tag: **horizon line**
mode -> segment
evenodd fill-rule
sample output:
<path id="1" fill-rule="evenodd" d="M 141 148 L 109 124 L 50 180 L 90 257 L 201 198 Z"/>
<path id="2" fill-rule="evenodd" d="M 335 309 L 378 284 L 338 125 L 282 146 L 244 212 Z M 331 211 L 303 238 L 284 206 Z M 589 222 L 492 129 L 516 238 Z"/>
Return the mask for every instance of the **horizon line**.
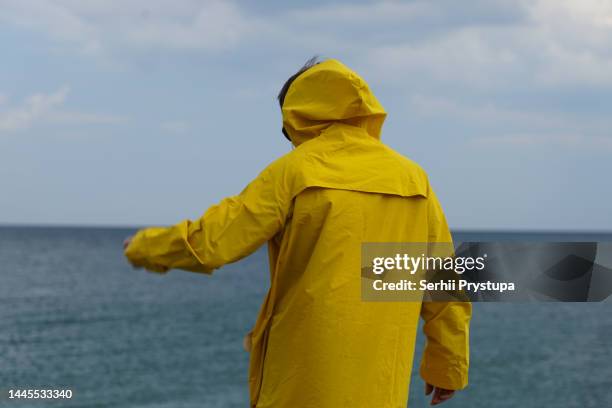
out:
<path id="1" fill-rule="evenodd" d="M 540 229 L 536 228 L 507 228 L 503 227 L 495 228 L 468 228 L 462 227 L 460 228 L 449 228 L 452 233 L 516 233 L 547 234 L 612 234 L 612 230 L 607 230 L 603 229 L 599 230 L 595 229 L 577 229 L 573 228 L 561 229 L 563 228 L 556 229 L 544 228 Z M 69 229 L 143 229 L 154 225 L 152 224 L 143 225 L 133 224 L 82 224 L 60 223 L 4 223 L 0 222 L 0 228 L 46 228 Z M 166 225 L 171 226 L 172 224 Z"/>

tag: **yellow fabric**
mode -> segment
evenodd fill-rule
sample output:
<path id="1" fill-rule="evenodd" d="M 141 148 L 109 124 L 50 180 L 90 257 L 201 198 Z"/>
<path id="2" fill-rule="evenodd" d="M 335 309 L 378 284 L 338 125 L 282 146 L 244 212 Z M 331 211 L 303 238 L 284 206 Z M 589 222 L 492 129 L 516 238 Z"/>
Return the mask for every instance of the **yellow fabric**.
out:
<path id="1" fill-rule="evenodd" d="M 421 365 L 421 376 L 430 384 L 449 389 L 461 389 L 467 385 L 469 323 L 472 306 L 468 303 L 362 302 L 360 296 L 360 251 L 362 242 L 450 242 L 451 238 L 443 213 L 424 171 L 417 165 L 384 145 L 379 139 L 385 112 L 362 78 L 339 62 L 327 60 L 306 71 L 291 85 L 283 106 L 283 123 L 296 148 L 270 165 L 238 195 L 224 200 L 212 207 L 197 222 L 185 221 L 170 228 L 151 228 L 140 231 L 125 252 L 132 263 L 160 272 L 175 268 L 207 273 L 244 257 L 268 241 L 270 268 L 270 288 L 249 338 L 251 348 L 249 382 L 252 407 L 332 408 L 347 407 L 405 408 L 419 316 L 423 318 L 427 343 Z"/>

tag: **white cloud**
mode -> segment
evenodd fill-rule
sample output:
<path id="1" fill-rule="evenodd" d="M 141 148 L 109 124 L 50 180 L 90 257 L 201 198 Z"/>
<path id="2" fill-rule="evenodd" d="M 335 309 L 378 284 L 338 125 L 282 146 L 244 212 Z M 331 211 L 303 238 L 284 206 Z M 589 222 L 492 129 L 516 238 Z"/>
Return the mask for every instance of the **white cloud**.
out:
<path id="1" fill-rule="evenodd" d="M 410 111 L 422 116 L 428 116 L 441 119 L 457 119 L 476 124 L 484 124 L 498 126 L 518 125 L 522 124 L 534 128 L 568 128 L 576 125 L 577 118 L 570 117 L 565 113 L 536 111 L 532 110 L 501 107 L 496 105 L 492 102 L 477 104 L 454 100 L 449 98 L 437 97 L 417 94 L 411 97 L 409 107 Z M 589 126 L 593 127 L 599 123 L 590 122 Z M 612 125 L 612 120 L 604 124 L 608 126 Z"/>
<path id="2" fill-rule="evenodd" d="M 381 78 L 401 83 L 402 79 L 415 79 L 419 81 L 440 81 L 461 86 L 495 87 L 506 86 L 523 71 L 523 64 L 515 50 L 504 48 L 494 43 L 504 44 L 502 37 L 512 28 L 473 28 L 469 27 L 426 41 L 376 47 L 368 52 L 368 58 L 377 75 Z M 495 37 L 498 41 L 491 41 L 491 37 Z"/>
<path id="3" fill-rule="evenodd" d="M 56 92 L 49 94 L 37 93 L 28 97 L 21 106 L 10 108 L 6 111 L 0 112 L 0 131 L 13 131 L 27 128 L 50 112 L 53 108 L 64 103 L 66 97 L 69 91 L 69 87 L 62 87 Z"/>
<path id="4" fill-rule="evenodd" d="M 80 43 L 84 50 L 91 52 L 100 47 L 93 38 L 94 28 L 85 22 L 71 9 L 51 1 L 19 0 L 4 0 L 0 9 L 0 21 L 27 30 L 36 31 L 49 36 L 57 40 L 66 41 L 70 43 Z"/>
<path id="5" fill-rule="evenodd" d="M 64 111 L 52 110 L 47 116 L 48 121 L 53 123 L 71 125 L 85 125 L 89 124 L 93 125 L 114 124 L 119 124 L 127 122 L 127 117 L 120 115 L 97 113 L 91 113 L 71 111 Z"/>
<path id="6" fill-rule="evenodd" d="M 417 2 L 382 1 L 366 4 L 352 4 L 348 3 L 332 4 L 306 9 L 299 9 L 288 13 L 292 20 L 302 22 L 321 23 L 348 24 L 353 25 L 367 23 L 371 24 L 377 22 L 387 23 L 391 21 L 405 23 L 409 20 L 413 20 L 419 18 L 429 18 L 438 14 L 437 7 L 429 2 Z"/>
<path id="7" fill-rule="evenodd" d="M 29 96 L 22 103 L 15 106 L 8 106 L 8 98 L 5 97 L 1 104 L 3 108 L 0 112 L 0 133 L 9 132 L 28 129 L 40 123 L 55 123 L 68 125 L 91 124 L 112 124 L 122 122 L 126 120 L 124 117 L 113 115 L 67 111 L 63 107 L 69 93 L 69 87 L 64 86 L 54 92 L 50 93 L 36 93 Z"/>
<path id="8" fill-rule="evenodd" d="M 587 118 L 579 112 L 568 112 L 497 106 L 493 102 L 479 103 L 471 103 L 446 98 L 421 95 L 416 95 L 410 99 L 409 107 L 411 114 L 437 121 L 459 120 L 462 127 L 470 133 L 484 134 L 486 135 L 472 138 L 471 142 L 483 146 L 519 146 L 536 148 L 544 145 L 569 148 L 578 147 L 585 149 L 610 149 L 612 145 L 612 117 L 594 115 Z"/>
<path id="9" fill-rule="evenodd" d="M 539 0 L 527 3 L 516 2 L 515 7 L 524 9 L 525 17 L 511 24 L 475 24 L 449 28 L 439 35 L 419 40 L 410 39 L 396 43 L 381 45 L 368 51 L 371 65 L 378 67 L 380 77 L 395 81 L 401 78 L 417 76 L 422 80 L 489 89 L 498 88 L 562 87 L 576 85 L 594 85 L 612 86 L 612 27 L 609 23 L 612 19 L 612 3 L 593 0 Z"/>
<path id="10" fill-rule="evenodd" d="M 215 51 L 231 49 L 248 44 L 261 47 L 276 46 L 280 53 L 284 49 L 352 54 L 357 59 L 366 59 L 377 78 L 403 83 L 407 77 L 485 89 L 540 86 L 562 86 L 575 84 L 612 86 L 612 3 L 599 0 L 472 1 L 469 6 L 451 1 L 384 1 L 355 4 L 349 2 L 287 8 L 268 15 L 251 13 L 232 0 L 185 0 L 178 2 L 159 0 L 134 0 L 127 2 L 100 0 L 4 0 L 0 12 L 0 22 L 39 32 L 74 50 L 98 56 L 112 55 L 121 51 L 175 50 Z"/>
<path id="11" fill-rule="evenodd" d="M 180 120 L 172 120 L 170 121 L 165 121 L 161 123 L 161 127 L 164 131 L 177 134 L 186 132 L 190 129 L 190 125 L 188 122 Z"/>
<path id="12" fill-rule="evenodd" d="M 543 88 L 559 90 L 568 87 L 612 87 L 612 3 L 597 0 L 473 1 L 467 9 L 464 3 L 419 1 L 385 1 L 355 4 L 349 2 L 280 10 L 269 16 L 250 13 L 236 2 L 215 0 L 170 2 L 161 0 L 136 0 L 125 2 L 102 0 L 5 0 L 0 10 L 0 21 L 45 34 L 57 42 L 87 53 L 102 55 L 127 50 L 155 50 L 218 51 L 249 44 L 264 47 L 274 44 L 279 52 L 301 50 L 306 54 L 312 49 L 330 53 L 343 52 L 366 65 L 368 77 L 377 81 L 390 83 L 404 92 L 415 93 L 414 87 L 447 87 L 449 94 L 460 92 L 488 92 L 525 90 L 533 93 Z M 528 124 L 528 129 L 569 127 L 570 131 L 583 132 L 583 128 L 561 113 L 555 114 L 499 108 L 493 104 L 469 105 L 417 96 L 410 102 L 422 112 L 437 110 L 468 120 Z M 112 116 L 56 112 L 46 114 L 48 120 L 58 122 L 112 123 L 123 119 Z M 22 107 L 25 113 L 3 114 L 3 129 L 17 128 L 39 116 L 34 107 Z M 175 133 L 185 131 L 187 126 L 176 121 L 161 123 L 161 129 Z M 597 120 L 599 128 L 610 125 L 607 121 Z"/>
<path id="13" fill-rule="evenodd" d="M 548 150 L 554 147 L 558 147 L 575 151 L 580 150 L 612 151 L 612 135 L 608 137 L 603 136 L 593 137 L 582 134 L 563 134 L 565 133 L 553 134 L 540 133 L 532 134 L 520 134 L 507 134 L 488 136 L 475 137 L 471 139 L 471 143 L 477 146 L 486 147 L 495 147 L 506 148 L 511 147 L 523 149 L 528 148 L 544 148 Z"/>
<path id="14" fill-rule="evenodd" d="M 42 33 L 61 43 L 75 47 L 81 52 L 94 55 L 110 54 L 118 49 L 129 48 L 139 48 L 200 49 L 213 50 L 229 48 L 263 28 L 259 20 L 244 15 L 238 6 L 230 1 L 213 0 L 203 1 L 190 0 L 178 2 L 147 0 L 137 0 L 128 2 L 55 0 L 5 0 L 0 10 L 0 21 L 19 27 Z"/>

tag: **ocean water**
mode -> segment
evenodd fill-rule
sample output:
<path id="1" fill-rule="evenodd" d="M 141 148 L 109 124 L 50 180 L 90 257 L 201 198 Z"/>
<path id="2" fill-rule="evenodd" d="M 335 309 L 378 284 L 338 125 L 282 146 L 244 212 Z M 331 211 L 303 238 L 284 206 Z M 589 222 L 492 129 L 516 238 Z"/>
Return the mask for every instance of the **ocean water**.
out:
<path id="1" fill-rule="evenodd" d="M 129 268 L 122 256 L 122 239 L 134 231 L 126 229 L 79 228 L 32 228 L 0 227 L 0 407 L 248 407 L 247 376 L 248 355 L 241 348 L 242 338 L 253 323 L 267 288 L 268 271 L 265 251 L 261 250 L 240 262 L 223 268 L 212 277 L 177 271 L 162 276 Z M 471 355 L 470 386 L 443 407 L 519 407 L 612 408 L 612 304 L 608 302 L 585 304 L 475 304 L 471 335 Z M 585 234 L 463 233 L 454 235 L 457 240 L 612 240 L 612 236 Z M 72 389 L 72 400 L 21 401 L 8 400 L 6 391 L 11 388 Z M 415 366 L 411 386 L 410 407 L 426 407 L 427 403 Z M 423 337 L 419 335 L 416 362 L 422 349 Z"/>

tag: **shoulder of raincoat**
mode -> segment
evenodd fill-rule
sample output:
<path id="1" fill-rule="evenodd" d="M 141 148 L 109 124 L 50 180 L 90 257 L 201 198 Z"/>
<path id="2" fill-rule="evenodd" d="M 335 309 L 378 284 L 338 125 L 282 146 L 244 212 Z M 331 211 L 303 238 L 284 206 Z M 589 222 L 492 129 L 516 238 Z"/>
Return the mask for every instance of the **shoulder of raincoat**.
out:
<path id="1" fill-rule="evenodd" d="M 363 79 L 336 60 L 327 60 L 302 73 L 290 87 L 282 109 L 284 126 L 296 148 L 267 167 L 238 195 L 224 199 L 195 221 L 186 220 L 174 226 L 147 228 L 137 233 L 124 253 L 133 264 L 159 273 L 175 268 L 206 273 L 247 256 L 268 241 L 271 273 L 270 289 L 249 338 L 251 357 L 249 380 L 252 407 L 405 407 L 418 317 L 423 317 L 427 340 L 420 371 L 424 381 L 439 387 L 456 390 L 467 386 L 470 304 L 461 302 L 435 303 L 364 303 L 359 296 L 361 242 L 452 242 L 443 212 L 424 171 L 416 164 L 383 144 L 379 139 L 386 113 Z"/>

